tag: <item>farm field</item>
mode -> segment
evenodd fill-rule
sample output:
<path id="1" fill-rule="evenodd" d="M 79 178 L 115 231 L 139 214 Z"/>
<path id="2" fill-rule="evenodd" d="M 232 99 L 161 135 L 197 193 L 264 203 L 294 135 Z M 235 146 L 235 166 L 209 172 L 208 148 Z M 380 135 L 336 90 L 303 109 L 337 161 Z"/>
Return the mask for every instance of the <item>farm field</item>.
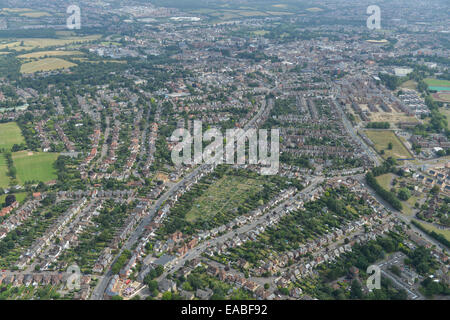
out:
<path id="1" fill-rule="evenodd" d="M 22 64 L 21 69 L 20 68 L 21 73 L 31 73 L 43 71 L 49 71 L 67 68 L 73 67 L 77 65 L 75 64 L 59 58 L 45 58 L 39 60 L 26 63 Z"/>
<path id="2" fill-rule="evenodd" d="M 236 9 L 227 9 L 228 5 L 223 5 L 221 9 L 217 9 L 199 8 L 188 11 L 193 14 L 200 14 L 207 15 L 211 18 L 216 21 L 224 21 L 233 19 L 237 19 L 243 17 L 253 17 L 276 16 L 280 16 L 291 15 L 295 13 L 287 10 L 290 9 L 298 12 L 298 9 L 289 6 L 285 4 L 276 4 L 274 5 L 262 5 L 255 7 L 246 7 L 242 6 Z"/>
<path id="3" fill-rule="evenodd" d="M 91 35 L 93 36 L 77 37 L 68 37 L 56 39 L 48 38 L 24 39 L 19 40 L 21 41 L 15 41 L 4 43 L 0 45 L 0 50 L 8 49 L 17 51 L 30 50 L 37 48 L 42 48 L 58 46 L 63 46 L 72 44 L 89 42 L 97 40 L 102 37 L 99 35 Z"/>
<path id="4" fill-rule="evenodd" d="M 39 11 L 33 11 L 29 12 L 25 12 L 20 14 L 20 16 L 23 16 L 33 18 L 38 18 L 46 16 L 50 16 L 52 15 L 47 12 Z"/>
<path id="5" fill-rule="evenodd" d="M 55 153 L 38 153 L 26 151 L 19 152 L 13 153 L 13 158 L 14 164 L 17 170 L 17 178 L 20 183 L 23 184 L 28 181 L 38 181 L 47 182 L 57 178 L 53 166 L 53 164 L 56 160 L 59 154 Z"/>
<path id="6" fill-rule="evenodd" d="M 314 7 L 306 9 L 307 11 L 312 12 L 320 12 L 324 10 L 322 9 L 317 7 Z"/>
<path id="7" fill-rule="evenodd" d="M 2 12 L 11 13 L 18 13 L 32 11 L 32 9 L 24 8 L 2 8 L 1 10 Z"/>
<path id="8" fill-rule="evenodd" d="M 189 222 L 193 222 L 202 217 L 213 217 L 215 214 L 228 212 L 245 202 L 245 195 L 251 193 L 259 191 L 263 189 L 261 182 L 255 179 L 249 179 L 245 177 L 241 177 L 232 175 L 223 177 L 208 188 L 202 196 L 196 199 L 191 210 L 186 215 L 186 220 Z"/>
<path id="9" fill-rule="evenodd" d="M 0 149 L 5 149 L 10 150 L 14 144 L 20 144 L 24 142 L 25 142 L 20 129 L 16 123 L 14 122 L 9 122 L 7 123 L 1 123 L 0 126 Z"/>
<path id="10" fill-rule="evenodd" d="M 8 169 L 4 155 L 0 153 L 0 188 L 7 188 L 9 185 L 9 180 L 10 182 L 8 175 L 7 176 Z"/>
<path id="11" fill-rule="evenodd" d="M 376 151 L 380 154 L 383 149 L 385 153 L 381 156 L 385 159 L 392 157 L 396 159 L 402 159 L 413 158 L 413 156 L 406 148 L 401 142 L 394 132 L 389 130 L 365 130 L 365 133 L 372 142 L 374 143 Z M 392 150 L 387 149 L 390 142 L 393 144 Z"/>
<path id="12" fill-rule="evenodd" d="M 47 56 L 51 57 L 62 56 L 80 55 L 84 54 L 82 52 L 78 51 L 61 51 L 55 50 L 53 51 L 42 51 L 19 55 L 18 58 L 30 59 L 31 58 L 41 58 Z"/>

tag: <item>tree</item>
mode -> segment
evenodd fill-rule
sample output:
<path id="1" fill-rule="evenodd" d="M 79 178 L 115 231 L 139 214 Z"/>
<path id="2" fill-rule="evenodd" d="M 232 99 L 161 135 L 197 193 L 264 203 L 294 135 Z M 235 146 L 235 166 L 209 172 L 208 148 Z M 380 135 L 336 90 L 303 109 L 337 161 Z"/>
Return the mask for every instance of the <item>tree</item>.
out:
<path id="1" fill-rule="evenodd" d="M 172 300 L 172 292 L 168 291 L 164 293 L 163 292 L 162 299 L 163 300 Z"/>
<path id="2" fill-rule="evenodd" d="M 353 299 L 361 299 L 363 296 L 362 287 L 359 281 L 357 280 L 353 280 L 351 287 L 350 298 Z"/>
<path id="3" fill-rule="evenodd" d="M 144 282 L 148 287 L 150 289 L 148 290 L 152 292 L 158 288 L 158 285 L 157 281 L 153 280 L 147 275 L 144 280 Z"/>
<path id="4" fill-rule="evenodd" d="M 440 189 L 439 186 L 435 185 L 430 191 L 433 195 L 435 195 L 439 194 Z"/>
<path id="5" fill-rule="evenodd" d="M 281 293 L 280 294 L 288 296 L 289 294 L 289 290 L 286 288 L 280 288 L 277 290 Z"/>
<path id="6" fill-rule="evenodd" d="M 11 205 L 15 202 L 16 202 L 16 198 L 15 195 L 11 194 L 12 195 L 8 195 L 5 199 L 5 203 L 6 207 L 10 206 Z"/>
<path id="7" fill-rule="evenodd" d="M 399 190 L 398 194 L 398 198 L 403 201 L 407 201 L 410 197 L 411 195 L 409 191 L 410 190 L 408 190 L 404 188 L 403 188 Z"/>
<path id="8" fill-rule="evenodd" d="M 390 142 L 388 144 L 388 149 L 391 150 L 393 149 L 393 144 L 394 143 Z"/>

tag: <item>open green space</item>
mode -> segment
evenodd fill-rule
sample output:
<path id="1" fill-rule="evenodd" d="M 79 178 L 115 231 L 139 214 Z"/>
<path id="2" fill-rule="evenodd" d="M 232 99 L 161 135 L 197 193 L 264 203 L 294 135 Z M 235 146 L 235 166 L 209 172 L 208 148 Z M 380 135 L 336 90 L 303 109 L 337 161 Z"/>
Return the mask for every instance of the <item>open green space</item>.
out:
<path id="1" fill-rule="evenodd" d="M 413 156 L 402 143 L 393 131 L 387 130 L 366 130 L 365 133 L 372 142 L 374 143 L 376 151 L 381 154 L 383 149 L 385 153 L 381 155 L 385 159 L 392 157 L 396 159 L 402 159 L 413 158 Z M 392 149 L 388 148 L 389 143 L 392 143 Z"/>
<path id="2" fill-rule="evenodd" d="M 446 87 L 450 87 L 450 81 L 446 80 L 443 80 L 435 79 L 428 78 L 424 80 L 425 83 L 432 87 Z M 449 90 L 448 88 L 446 89 Z"/>
<path id="3" fill-rule="evenodd" d="M 421 225 L 427 230 L 431 232 L 432 231 L 433 231 L 444 236 L 449 242 L 450 240 L 450 230 L 448 229 L 441 229 L 431 224 L 423 222 L 420 222 L 420 226 Z"/>
<path id="4" fill-rule="evenodd" d="M 48 182 L 57 178 L 53 165 L 59 155 L 56 153 L 40 153 L 25 151 L 13 153 L 13 159 L 14 165 L 17 170 L 17 175 L 18 181 L 22 184 L 28 181 L 37 181 Z"/>
<path id="5" fill-rule="evenodd" d="M 11 151 L 10 150 L 14 144 L 20 144 L 25 142 L 20 129 L 16 123 L 14 122 L 9 122 L 7 123 L 0 123 L 0 149 L 5 149 L 9 151 Z"/>
<path id="6" fill-rule="evenodd" d="M 8 169 L 5 157 L 4 156 L 1 152 L 0 154 L 0 188 L 7 188 L 9 185 L 9 180 L 10 182 L 8 175 L 7 176 Z"/>
<path id="7" fill-rule="evenodd" d="M 20 203 L 23 203 L 27 196 L 27 193 L 25 192 L 20 192 L 22 193 L 17 193 L 13 194 L 16 196 L 16 201 Z M 0 205 L 4 203 L 6 198 L 7 194 L 5 194 L 0 196 Z"/>
<path id="8" fill-rule="evenodd" d="M 386 190 L 390 190 L 392 187 L 392 181 L 395 177 L 395 175 L 391 173 L 386 174 L 382 175 L 376 177 L 377 182 Z"/>

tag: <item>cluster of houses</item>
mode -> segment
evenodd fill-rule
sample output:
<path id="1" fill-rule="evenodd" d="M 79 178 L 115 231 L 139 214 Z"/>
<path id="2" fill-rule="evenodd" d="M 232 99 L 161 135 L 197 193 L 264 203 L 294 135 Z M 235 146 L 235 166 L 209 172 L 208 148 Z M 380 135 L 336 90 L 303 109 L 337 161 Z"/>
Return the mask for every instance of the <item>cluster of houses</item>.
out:
<path id="1" fill-rule="evenodd" d="M 101 130 L 97 128 L 96 128 L 91 136 L 92 146 L 91 150 L 89 154 L 81 164 L 79 168 L 82 179 L 86 179 L 88 176 L 88 172 L 89 168 L 88 166 L 91 161 L 97 156 L 99 143 L 101 135 Z"/>
<path id="2" fill-rule="evenodd" d="M 450 168 L 435 168 L 426 172 L 426 174 L 418 173 L 413 174 L 413 179 L 419 183 L 420 185 L 424 185 L 426 189 L 430 189 L 436 185 L 444 194 L 450 195 Z"/>
<path id="3" fill-rule="evenodd" d="M 444 134 L 431 134 L 426 137 L 419 135 L 412 135 L 410 139 L 410 142 L 414 145 L 420 146 L 421 148 L 426 149 L 432 149 L 436 151 L 442 150 L 446 150 L 450 148 L 450 142 Z"/>
<path id="4" fill-rule="evenodd" d="M 399 99 L 412 111 L 414 112 L 416 116 L 426 115 L 430 112 L 429 111 L 424 101 L 418 94 L 416 91 L 408 89 L 402 89 L 403 93 L 399 95 Z"/>
<path id="5" fill-rule="evenodd" d="M 132 190 L 110 190 L 95 189 L 91 190 L 82 191 L 84 190 L 66 191 L 58 191 L 57 194 L 58 199 L 74 199 L 89 198 L 96 199 L 94 198 L 103 199 L 113 199 L 117 201 L 125 201 L 129 199 L 134 197 L 136 191 Z"/>
<path id="6" fill-rule="evenodd" d="M 325 103 L 330 112 L 325 114 L 320 113 L 314 99 L 310 98 L 306 99 L 303 95 L 295 94 L 296 105 L 301 115 L 274 115 L 273 118 L 278 121 L 283 123 L 283 127 L 281 130 L 281 136 L 283 140 L 281 151 L 300 156 L 306 155 L 318 159 L 326 159 L 331 157 L 352 158 L 362 153 L 357 144 L 351 143 L 351 139 L 348 135 L 344 126 L 340 120 L 340 114 L 335 105 L 325 99 L 322 100 L 318 103 Z M 344 145 L 348 141 L 347 146 Z"/>
<path id="7" fill-rule="evenodd" d="M 142 109 L 140 109 L 136 116 L 134 124 L 134 127 L 131 138 L 131 143 L 129 147 L 130 153 L 130 155 L 126 162 L 125 167 L 123 168 L 125 172 L 129 174 L 132 168 L 136 161 L 136 159 L 141 147 L 139 140 L 140 129 L 139 124 L 142 118 Z"/>
<path id="8" fill-rule="evenodd" d="M 20 225 L 27 219 L 29 218 L 32 213 L 39 205 L 39 201 L 35 200 L 28 201 L 19 208 L 4 221 L 2 223 L 0 226 L 0 239 L 3 239 L 10 232 L 15 229 Z"/>
<path id="9" fill-rule="evenodd" d="M 19 203 L 16 201 L 13 202 L 13 203 L 8 206 L 1 209 L 0 212 L 0 217 L 3 217 L 11 213 L 11 212 L 19 207 Z"/>
<path id="10" fill-rule="evenodd" d="M 46 122 L 45 120 L 40 120 L 42 121 L 37 122 L 35 126 L 35 129 L 40 140 L 41 140 L 41 144 L 43 152 L 47 152 L 50 151 L 50 146 L 51 142 L 48 137 L 44 129 Z"/>
<path id="11" fill-rule="evenodd" d="M 31 260 L 35 258 L 41 253 L 44 248 L 50 244 L 52 239 L 60 233 L 71 220 L 74 216 L 78 214 L 86 203 L 88 199 L 83 198 L 71 206 L 64 214 L 57 218 L 50 228 L 48 228 L 43 236 L 36 240 L 32 245 L 25 253 L 21 255 L 16 265 L 19 269 L 23 269 Z"/>
<path id="12" fill-rule="evenodd" d="M 59 237 L 60 241 L 50 244 L 45 251 L 41 255 L 43 262 L 41 262 L 41 270 L 47 270 L 50 265 L 56 262 L 58 258 L 63 252 L 71 247 L 75 247 L 79 244 L 78 235 L 83 232 L 86 228 L 92 224 L 91 220 L 93 216 L 98 216 L 100 211 L 103 207 L 102 201 L 98 203 L 94 201 L 89 203 L 86 207 L 83 208 L 78 216 L 74 219 L 60 232 Z M 63 269 L 68 266 L 66 261 L 62 261 L 58 263 L 58 269 Z"/>
<path id="13" fill-rule="evenodd" d="M 31 274 L 27 273 L 5 273 L 1 272 L 0 275 L 0 285 L 11 285 L 15 287 L 24 286 L 28 287 L 33 286 L 35 287 L 39 285 L 45 286 L 50 285 L 54 287 L 58 287 L 65 288 L 71 274 L 69 273 L 35 273 Z M 91 276 L 87 275 L 83 275 L 80 279 L 80 290 L 76 292 L 74 297 L 75 299 L 86 300 L 88 299 L 91 289 L 90 284 L 91 280 Z"/>
<path id="14" fill-rule="evenodd" d="M 108 153 L 107 157 L 104 161 L 100 166 L 100 171 L 104 173 L 108 170 L 109 166 L 115 163 L 116 159 L 116 152 L 119 146 L 119 136 L 121 125 L 119 120 L 113 119 L 113 124 L 111 136 L 111 142 L 108 146 Z"/>
<path id="15" fill-rule="evenodd" d="M 54 127 L 61 141 L 63 141 L 64 145 L 68 152 L 75 152 L 75 147 L 73 142 L 69 140 L 67 136 L 64 132 L 60 125 L 61 124 L 56 123 L 55 122 Z"/>
<path id="16" fill-rule="evenodd" d="M 121 243 L 123 243 L 129 236 L 136 226 L 148 212 L 150 202 L 148 201 L 141 200 L 132 211 L 122 226 L 116 233 L 110 245 L 106 248 L 103 251 L 97 260 L 93 268 L 93 272 L 101 274 L 112 261 L 114 257 L 111 249 L 117 249 Z M 142 260 L 142 256 L 145 255 L 145 246 L 149 239 L 149 235 L 147 232 L 141 240 L 138 245 L 133 251 L 132 256 L 125 267 L 119 272 L 122 276 L 126 275 L 127 276 L 131 273 L 132 269 L 137 263 Z"/>

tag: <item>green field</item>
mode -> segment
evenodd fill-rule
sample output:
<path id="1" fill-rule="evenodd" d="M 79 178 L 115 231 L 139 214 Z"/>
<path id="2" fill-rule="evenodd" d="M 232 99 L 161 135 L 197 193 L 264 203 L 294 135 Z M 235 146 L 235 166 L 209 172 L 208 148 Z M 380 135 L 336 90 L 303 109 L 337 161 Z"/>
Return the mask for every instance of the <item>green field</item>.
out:
<path id="1" fill-rule="evenodd" d="M 422 222 L 419 223 L 428 231 L 433 231 L 444 236 L 449 242 L 450 240 L 450 230 L 448 229 L 442 230 L 444 229 L 440 229 L 433 225 L 428 223 Z"/>
<path id="2" fill-rule="evenodd" d="M 400 88 L 404 88 L 408 89 L 417 90 L 417 82 L 416 82 L 412 80 L 409 80 L 405 82 L 400 85 Z"/>
<path id="3" fill-rule="evenodd" d="M 39 153 L 24 151 L 21 152 L 13 153 L 13 158 L 14 164 L 17 170 L 17 178 L 20 183 L 23 184 L 27 181 L 38 181 L 47 182 L 53 180 L 57 178 L 53 165 L 59 155 L 56 153 Z"/>
<path id="4" fill-rule="evenodd" d="M 450 81 L 427 78 L 427 79 L 424 80 L 425 83 L 432 87 L 450 87 Z"/>
<path id="5" fill-rule="evenodd" d="M 25 51 L 32 50 L 38 48 L 54 47 L 58 46 L 59 47 L 88 42 L 94 41 L 100 39 L 102 35 L 89 35 L 91 36 L 79 37 L 66 37 L 58 39 L 46 38 L 37 38 L 23 39 L 20 41 L 15 41 L 11 39 L 10 42 L 0 44 L 0 50 L 5 50 L 5 49 L 17 51 Z M 10 40 L 8 39 L 1 39 L 4 40 Z"/>
<path id="6" fill-rule="evenodd" d="M 7 149 L 9 152 L 10 150 L 14 144 L 20 144 L 25 142 L 20 129 L 15 122 L 10 122 L 8 123 L 4 123 L 0 124 L 0 149 Z"/>
<path id="7" fill-rule="evenodd" d="M 398 176 L 394 174 L 391 173 L 385 174 L 376 177 L 377 182 L 386 190 L 389 191 L 393 188 L 398 192 L 399 187 L 398 183 L 395 187 L 393 186 L 392 185 L 392 181 L 396 178 L 398 178 Z M 407 215 L 410 216 L 414 213 L 413 210 L 415 202 L 419 200 L 419 199 L 415 197 L 411 197 L 409 200 L 405 201 L 401 201 L 403 206 L 403 208 L 402 213 Z"/>
<path id="8" fill-rule="evenodd" d="M 39 60 L 26 63 L 22 64 L 20 71 L 22 73 L 30 73 L 55 70 L 69 68 L 77 65 L 73 63 L 59 58 L 45 58 Z"/>
<path id="9" fill-rule="evenodd" d="M 366 130 L 365 133 L 374 144 L 376 150 L 379 154 L 383 149 L 385 153 L 381 156 L 385 159 L 392 157 L 396 159 L 400 159 L 413 158 L 413 156 L 406 148 L 401 142 L 394 132 L 389 130 Z M 392 150 L 389 150 L 388 147 L 390 141 L 393 145 Z"/>
<path id="10" fill-rule="evenodd" d="M 395 175 L 391 173 L 386 174 L 382 175 L 381 175 L 377 177 L 376 178 L 377 181 L 384 189 L 389 191 L 392 187 L 392 181 L 395 177 Z"/>
<path id="11" fill-rule="evenodd" d="M 7 188 L 9 185 L 9 177 L 7 176 L 8 168 L 6 163 L 6 159 L 5 159 L 3 154 L 0 153 L 0 188 Z"/>
<path id="12" fill-rule="evenodd" d="M 27 193 L 25 192 L 20 192 L 22 193 L 17 193 L 13 194 L 16 196 L 16 201 L 20 202 L 18 203 L 23 203 L 27 196 Z M 4 203 L 7 195 L 5 194 L 0 196 L 0 205 Z"/>
<path id="13" fill-rule="evenodd" d="M 51 57 L 62 56 L 83 55 L 83 53 L 79 51 L 68 51 L 54 50 L 52 51 L 41 51 L 20 55 L 19 54 L 18 58 L 28 59 L 35 58 Z"/>
<path id="14" fill-rule="evenodd" d="M 261 182 L 255 179 L 249 179 L 245 177 L 236 176 L 232 175 L 223 177 L 208 188 L 202 196 L 196 199 L 190 211 L 186 215 L 186 220 L 189 222 L 193 222 L 202 217 L 212 217 L 219 213 L 225 213 L 231 211 L 244 203 L 248 194 L 260 191 L 263 189 Z"/>

